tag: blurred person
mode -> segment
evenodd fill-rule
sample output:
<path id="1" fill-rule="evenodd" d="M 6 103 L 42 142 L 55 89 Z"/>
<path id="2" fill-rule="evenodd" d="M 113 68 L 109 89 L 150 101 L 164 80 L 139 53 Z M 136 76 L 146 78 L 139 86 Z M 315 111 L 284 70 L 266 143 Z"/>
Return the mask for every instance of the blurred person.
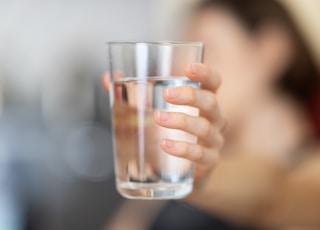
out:
<path id="1" fill-rule="evenodd" d="M 243 229 L 239 226 L 253 226 L 259 229 L 268 227 L 273 228 L 297 227 L 302 230 L 311 227 L 320 228 L 320 181 L 320 159 L 316 153 L 320 150 L 316 147 L 319 117 L 309 111 L 319 111 L 319 100 L 317 94 L 319 87 L 318 70 L 305 43 L 288 13 L 276 0 L 204 0 L 197 7 L 190 22 L 188 39 L 205 41 L 205 64 L 192 64 L 185 74 L 192 80 L 202 82 L 202 89 L 198 90 L 182 87 L 166 90 L 163 96 L 169 103 L 191 105 L 200 108 L 201 116 L 196 119 L 180 114 L 167 114 L 166 121 L 160 121 L 159 111 L 155 115 L 155 121 L 160 125 L 170 128 L 177 128 L 197 135 L 200 141 L 197 146 L 164 139 L 162 147 L 167 153 L 189 159 L 195 162 L 198 169 L 205 165 L 209 165 L 196 184 L 195 190 L 185 201 L 190 204 L 174 202 L 166 206 L 152 225 L 150 229 Z M 141 211 L 140 215 L 136 212 L 127 213 L 135 224 L 125 223 L 133 229 L 147 229 L 153 217 L 152 209 L 159 210 L 149 203 L 145 204 L 146 210 L 133 201 L 128 201 L 120 213 L 125 213 L 125 208 L 137 206 Z M 225 145 L 220 152 L 220 160 L 216 167 L 219 144 L 215 140 L 221 140 L 223 118 L 217 118 L 215 111 L 219 111 L 218 103 L 229 126 L 224 132 Z M 220 73 L 223 83 L 216 94 L 219 78 L 216 74 L 210 73 L 209 68 Z M 125 215 L 118 215 L 118 222 L 126 222 Z M 119 229 L 116 220 L 111 229 Z M 104 85 L 108 88 L 109 80 L 105 78 Z"/>

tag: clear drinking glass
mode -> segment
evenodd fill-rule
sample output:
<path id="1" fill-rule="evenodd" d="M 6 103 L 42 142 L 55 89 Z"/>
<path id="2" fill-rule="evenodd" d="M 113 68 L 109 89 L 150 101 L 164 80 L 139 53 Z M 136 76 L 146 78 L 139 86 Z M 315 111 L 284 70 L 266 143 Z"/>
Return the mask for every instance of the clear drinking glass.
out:
<path id="1" fill-rule="evenodd" d="M 112 112 L 116 185 L 120 194 L 127 198 L 138 199 L 176 199 L 184 197 L 192 191 L 193 181 L 193 166 L 190 161 L 172 156 L 164 152 L 160 147 L 161 140 L 165 138 L 193 143 L 197 143 L 197 138 L 191 134 L 178 130 L 165 128 L 157 125 L 153 119 L 153 115 L 156 110 L 177 111 L 198 117 L 199 110 L 193 107 L 169 104 L 163 99 L 162 92 L 168 87 L 186 86 L 199 87 L 198 83 L 190 81 L 184 74 L 184 70 L 187 64 L 202 61 L 203 44 L 198 42 L 108 42 L 111 75 L 110 102 Z"/>

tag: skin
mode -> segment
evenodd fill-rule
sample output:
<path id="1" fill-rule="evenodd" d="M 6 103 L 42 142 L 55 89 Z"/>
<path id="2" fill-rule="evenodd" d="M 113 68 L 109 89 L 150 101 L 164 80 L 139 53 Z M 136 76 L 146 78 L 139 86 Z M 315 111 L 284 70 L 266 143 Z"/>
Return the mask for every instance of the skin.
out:
<path id="1" fill-rule="evenodd" d="M 225 123 L 220 113 L 219 107 L 216 102 L 216 97 L 215 93 L 220 84 L 221 80 L 218 74 L 213 74 L 207 66 L 201 63 L 191 63 L 185 67 L 185 74 L 190 80 L 201 83 L 202 89 L 196 89 L 192 87 L 177 87 L 167 88 L 163 93 L 163 97 L 167 102 L 178 105 L 188 105 L 198 108 L 200 112 L 200 116 L 196 117 L 180 113 L 174 112 L 156 111 L 154 114 L 154 121 L 159 125 L 167 128 L 178 129 L 197 136 L 199 140 L 197 144 L 192 144 L 184 142 L 165 139 L 161 140 L 161 148 L 169 154 L 175 156 L 190 160 L 195 163 L 195 183 L 198 183 L 198 180 L 205 177 L 213 168 L 219 157 L 219 153 L 224 141 L 221 131 Z M 108 73 L 103 78 L 104 87 L 109 91 L 110 83 Z"/>
<path id="2" fill-rule="evenodd" d="M 287 95 L 275 89 L 274 84 L 282 74 L 291 64 L 294 46 L 286 29 L 277 24 L 268 23 L 254 32 L 247 31 L 235 16 L 226 10 L 217 8 L 204 11 L 198 14 L 192 22 L 189 32 L 191 39 L 204 41 L 206 45 L 205 56 L 205 64 L 214 68 L 222 77 L 222 84 L 216 96 L 224 116 L 228 123 L 228 129 L 225 134 L 226 138 L 225 151 L 239 151 L 263 155 L 278 164 L 283 166 L 290 163 L 294 157 L 293 153 L 310 134 L 310 128 L 306 116 L 297 103 Z"/>
<path id="3" fill-rule="evenodd" d="M 200 109 L 200 116 L 196 118 L 181 114 L 158 111 L 154 114 L 154 121 L 162 127 L 177 128 L 195 135 L 200 139 L 196 145 L 163 139 L 160 147 L 169 154 L 191 160 L 197 165 L 195 169 L 196 186 L 194 191 L 185 201 L 234 222 L 277 229 L 290 229 L 294 227 L 301 229 L 318 229 L 320 217 L 320 184 L 318 179 L 320 175 L 320 157 L 309 157 L 310 154 L 319 152 L 319 148 L 309 148 L 301 147 L 305 140 L 311 138 L 311 130 L 304 113 L 292 99 L 283 93 L 275 91 L 273 84 L 290 65 L 294 54 L 294 47 L 286 29 L 276 24 L 266 24 L 253 34 L 248 33 L 232 14 L 222 9 L 212 9 L 202 12 L 192 21 L 188 37 L 194 40 L 204 41 L 206 45 L 204 64 L 196 63 L 186 66 L 185 73 L 189 79 L 203 83 L 199 90 L 187 87 L 169 88 L 163 92 L 164 99 L 170 103 L 182 105 L 191 105 Z M 141 217 L 137 229 L 146 229 L 148 224 L 145 214 L 153 211 L 149 206 Z M 108 89 L 110 80 L 105 76 L 103 85 Z M 212 71 L 209 67 L 213 67 L 222 77 Z M 229 122 L 225 130 L 225 120 Z"/>
<path id="4" fill-rule="evenodd" d="M 300 162 L 297 167 L 287 169 L 274 160 L 255 153 L 253 154 L 244 149 L 233 155 L 222 156 L 217 165 L 219 155 L 227 151 L 220 151 L 223 143 L 222 132 L 224 121 L 217 106 L 215 93 L 220 83 L 219 76 L 211 73 L 206 65 L 195 63 L 199 69 L 196 76 L 188 72 L 188 66 L 185 72 L 190 79 L 205 82 L 207 87 L 199 90 L 195 90 L 188 87 L 178 87 L 173 100 L 169 89 L 163 92 L 164 98 L 170 103 L 190 105 L 198 107 L 202 114 L 198 119 L 186 115 L 174 113 L 168 113 L 166 119 L 162 122 L 161 115 L 162 111 L 155 112 L 154 117 L 155 122 L 163 127 L 176 128 L 189 132 L 198 136 L 200 140 L 196 145 L 172 141 L 167 147 L 167 142 L 172 140 L 163 139 L 161 146 L 168 154 L 188 159 L 195 162 L 197 179 L 195 191 L 184 200 L 210 212 L 224 216 L 234 222 L 259 226 L 267 226 L 272 229 L 279 226 L 283 229 L 300 226 L 300 229 L 311 229 L 319 225 L 320 201 L 316 194 L 320 194 L 320 184 L 318 184 L 320 157 L 312 157 Z M 128 223 L 131 229 L 145 229 L 155 216 L 157 211 L 162 208 L 163 202 L 159 202 L 151 204 L 143 201 L 126 201 L 114 221 L 107 229 L 123 229 Z M 187 126 L 188 122 L 202 122 L 206 126 L 210 126 L 210 130 L 204 130 Z M 203 96 L 212 98 L 211 107 L 207 108 L 202 100 Z M 105 88 L 109 89 L 109 79 L 106 75 L 103 80 Z M 134 214 L 129 210 L 139 207 L 141 211 Z M 246 184 L 242 182 L 244 177 L 252 183 Z M 124 216 L 130 216 L 130 220 L 124 222 Z M 318 152 L 317 147 L 309 152 Z M 203 138 L 209 135 L 210 132 L 211 138 Z M 231 152 L 236 151 L 231 147 Z"/>
<path id="5" fill-rule="evenodd" d="M 198 15 L 191 26 L 190 35 L 194 40 L 203 40 L 206 45 L 205 63 L 209 66 L 213 66 L 222 75 L 222 85 L 216 95 L 228 125 L 224 149 L 221 152 L 221 158 L 218 165 L 208 178 L 196 195 L 190 197 L 188 201 L 234 222 L 279 229 L 295 227 L 299 229 L 319 228 L 320 224 L 319 179 L 320 158 L 313 156 L 320 152 L 318 147 L 300 147 L 306 139 L 311 140 L 312 136 L 309 125 L 304 113 L 291 98 L 280 92 L 275 91 L 273 84 L 291 64 L 294 47 L 286 29 L 276 24 L 266 24 L 253 34 L 247 32 L 233 15 L 221 8 L 205 11 Z"/>
<path id="6" fill-rule="evenodd" d="M 208 66 L 201 63 L 191 63 L 185 67 L 185 75 L 192 81 L 200 82 L 202 86 L 201 90 L 190 87 L 181 87 L 167 88 L 163 93 L 163 97 L 167 102 L 178 105 L 188 105 L 198 108 L 200 113 L 198 117 L 191 116 L 181 113 L 160 111 L 156 111 L 153 117 L 156 124 L 168 128 L 178 129 L 192 134 L 198 137 L 198 144 L 193 144 L 167 139 L 163 139 L 160 145 L 163 150 L 169 154 L 175 156 L 190 160 L 194 163 L 194 193 L 198 193 L 198 190 L 213 170 L 218 161 L 221 149 L 224 143 L 224 139 L 222 132 L 225 126 L 225 121 L 221 115 L 219 107 L 216 100 L 216 92 L 220 86 L 221 80 L 220 76 L 210 70 Z M 158 211 L 164 205 L 164 201 L 153 202 L 151 206 L 149 202 L 142 201 L 129 200 L 124 202 L 119 211 L 112 221 L 107 227 L 107 229 L 125 229 L 129 228 L 133 230 L 147 229 Z M 109 75 L 105 74 L 103 78 L 103 84 L 106 90 L 109 91 L 110 83 Z M 136 208 L 139 207 L 140 212 L 135 212 L 129 211 Z"/>

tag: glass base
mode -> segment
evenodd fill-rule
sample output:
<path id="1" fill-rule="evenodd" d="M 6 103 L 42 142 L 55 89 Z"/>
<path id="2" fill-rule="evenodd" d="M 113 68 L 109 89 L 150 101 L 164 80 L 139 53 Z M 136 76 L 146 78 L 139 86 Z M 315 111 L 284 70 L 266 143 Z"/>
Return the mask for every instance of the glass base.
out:
<path id="1" fill-rule="evenodd" d="M 193 187 L 191 183 L 151 183 L 153 184 L 147 183 L 124 182 L 117 182 L 117 190 L 123 197 L 131 199 L 145 199 L 149 200 L 156 199 L 180 199 L 185 197 L 191 192 Z"/>

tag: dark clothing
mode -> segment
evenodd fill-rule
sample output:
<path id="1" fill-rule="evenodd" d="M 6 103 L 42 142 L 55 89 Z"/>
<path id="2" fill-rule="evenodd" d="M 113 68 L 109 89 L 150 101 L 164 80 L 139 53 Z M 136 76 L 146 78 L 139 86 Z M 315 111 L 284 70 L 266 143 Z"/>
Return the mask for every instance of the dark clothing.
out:
<path id="1" fill-rule="evenodd" d="M 170 202 L 161 212 L 149 230 L 210 230 L 250 230 L 247 228 L 236 226 L 221 219 L 219 217 L 213 216 L 201 210 L 187 204 L 178 202 Z"/>

